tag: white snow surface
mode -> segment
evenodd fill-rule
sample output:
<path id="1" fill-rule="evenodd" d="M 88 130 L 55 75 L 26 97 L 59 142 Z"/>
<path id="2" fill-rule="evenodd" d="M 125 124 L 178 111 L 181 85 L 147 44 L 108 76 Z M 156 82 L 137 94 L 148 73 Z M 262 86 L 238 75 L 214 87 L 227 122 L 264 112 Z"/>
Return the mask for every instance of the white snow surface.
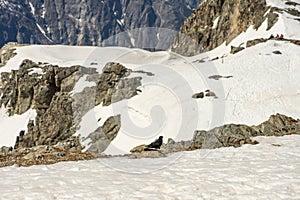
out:
<path id="1" fill-rule="evenodd" d="M 34 16 L 35 14 L 35 9 L 32 3 L 30 1 L 29 3 L 31 10 L 31 12 Z"/>
<path id="2" fill-rule="evenodd" d="M 37 23 L 36 24 L 37 26 L 40 31 L 44 36 L 46 38 L 48 39 L 46 40 L 50 40 L 48 41 L 53 42 L 46 34 L 45 30 Z"/>
<path id="3" fill-rule="evenodd" d="M 211 150 L 201 150 L 177 153 L 165 158 L 153 159 L 137 159 L 119 158 L 101 159 L 89 161 L 67 162 L 46 166 L 34 166 L 26 168 L 13 166 L 0 169 L 0 199 L 42 199 L 49 200 L 56 199 L 73 200 L 86 199 L 91 200 L 114 199 L 135 200 L 139 199 L 146 200 L 205 199 L 247 199 L 251 200 L 264 199 L 299 199 L 300 195 L 300 135 L 279 137 L 260 137 L 255 139 L 261 143 L 257 145 L 245 145 L 240 148 L 223 148 Z"/>
<path id="4" fill-rule="evenodd" d="M 36 111 L 31 109 L 29 110 L 25 113 L 21 115 L 16 115 L 9 117 L 7 112 L 5 108 L 1 107 L 3 108 L 0 108 L 0 136 L 1 138 L 0 143 L 0 147 L 5 146 L 10 147 L 8 146 L 13 146 L 13 145 L 16 141 L 16 137 L 19 133 L 19 132 L 23 130 L 26 131 L 29 120 L 34 120 L 36 116 Z"/>

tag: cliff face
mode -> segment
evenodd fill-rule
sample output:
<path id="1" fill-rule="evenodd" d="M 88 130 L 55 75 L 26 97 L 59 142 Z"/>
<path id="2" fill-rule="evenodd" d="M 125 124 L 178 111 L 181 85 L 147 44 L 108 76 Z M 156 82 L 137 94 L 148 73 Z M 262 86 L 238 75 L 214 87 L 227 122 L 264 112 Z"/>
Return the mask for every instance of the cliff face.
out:
<path id="1" fill-rule="evenodd" d="M 27 130 L 22 130 L 17 137 L 14 149 L 32 148 L 41 145 L 56 145 L 60 143 L 64 144 L 64 148 L 68 149 L 73 148 L 82 150 L 81 140 L 90 139 L 89 146 L 89 150 L 95 153 L 100 153 L 105 150 L 112 140 L 116 137 L 121 125 L 120 116 L 112 116 L 105 121 L 103 125 L 93 132 L 87 134 L 88 138 L 82 138 L 75 134 L 80 125 L 81 118 L 92 108 L 102 102 L 108 106 L 113 102 L 117 102 L 137 95 L 137 87 L 141 85 L 141 77 L 128 78 L 130 71 L 125 67 L 117 63 L 108 63 L 103 70 L 103 74 L 98 74 L 95 68 L 86 68 L 81 66 L 61 67 L 45 63 L 35 63 L 30 60 L 24 60 L 20 66 L 19 70 L 15 70 L 1 73 L 0 82 L 0 106 L 6 108 L 10 116 L 23 114 L 33 108 L 36 112 L 36 116 L 34 120 L 30 120 L 27 126 Z M 86 88 L 81 92 L 77 93 L 73 93 L 76 82 L 83 76 L 83 71 L 96 86 L 90 88 Z M 89 94 L 90 101 L 85 100 Z"/>
<path id="2" fill-rule="evenodd" d="M 233 40 L 236 36 L 245 31 L 252 25 L 255 29 L 259 28 L 263 21 L 268 17 L 268 28 L 270 29 L 278 17 L 272 11 L 265 15 L 269 8 L 266 4 L 266 0 L 208 0 L 202 2 L 187 20 L 183 24 L 180 29 L 181 34 L 177 36 L 172 47 L 173 50 L 181 54 L 188 55 L 192 55 L 200 51 L 211 50 L 225 42 L 227 44 Z"/>
<path id="3" fill-rule="evenodd" d="M 167 1 L 153 0 L 143 0 L 139 1 L 131 0 L 105 0 L 101 1 L 85 0 L 75 0 L 71 1 L 57 0 L 27 0 L 23 1 L 13 0 L 8 1 L 4 0 L 0 0 L 0 8 L 1 12 L 0 21 L 0 46 L 11 41 L 20 43 L 51 44 L 86 45 L 100 45 L 102 41 L 118 33 L 128 30 L 144 27 L 158 27 L 179 30 L 180 26 L 183 22 L 191 13 L 193 8 L 197 6 L 200 0 L 171 0 Z M 126 46 L 131 46 L 130 35 L 127 41 L 121 41 Z M 146 33 L 142 33 L 142 37 L 147 38 L 150 36 Z"/>

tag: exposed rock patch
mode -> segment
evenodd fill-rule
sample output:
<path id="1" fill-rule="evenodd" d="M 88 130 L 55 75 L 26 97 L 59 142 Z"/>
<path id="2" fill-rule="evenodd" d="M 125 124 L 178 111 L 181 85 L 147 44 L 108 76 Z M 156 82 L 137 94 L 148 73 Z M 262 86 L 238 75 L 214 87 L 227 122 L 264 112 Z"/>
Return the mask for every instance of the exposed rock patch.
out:
<path id="1" fill-rule="evenodd" d="M 217 98 L 217 96 L 213 91 L 207 90 L 204 92 L 202 92 L 194 94 L 192 97 L 193 98 L 197 99 L 207 97 L 212 97 Z"/>
<path id="2" fill-rule="evenodd" d="M 258 38 L 260 39 L 256 39 L 247 41 L 246 46 L 246 48 L 248 48 L 252 46 L 254 46 L 260 43 L 266 42 L 268 39 L 262 38 Z"/>
<path id="3" fill-rule="evenodd" d="M 117 116 L 111 117 L 107 119 L 102 127 L 100 127 L 95 131 L 89 135 L 86 139 L 90 139 L 91 141 L 91 146 L 87 149 L 91 152 L 95 154 L 99 154 L 103 152 L 115 138 L 117 135 L 121 127 L 121 116 L 119 115 Z"/>
<path id="4" fill-rule="evenodd" d="M 131 71 L 127 69 L 122 65 L 118 63 L 109 63 L 103 68 L 103 72 L 99 79 L 97 86 L 96 97 L 96 105 L 99 105 L 101 102 L 104 106 L 108 106 L 111 104 L 119 101 L 124 99 L 128 99 L 138 94 L 137 91 L 137 87 L 141 86 L 141 77 L 129 78 L 125 78 L 130 75 Z"/>
<path id="5" fill-rule="evenodd" d="M 276 50 L 276 51 L 271 52 L 274 54 L 280 55 L 281 54 L 282 54 L 280 51 Z"/>
<path id="6" fill-rule="evenodd" d="M 214 76 L 210 76 L 209 79 L 220 80 L 218 79 L 225 78 L 226 79 L 233 78 L 233 76 L 226 76 L 216 75 L 212 75 Z"/>
<path id="7" fill-rule="evenodd" d="M 87 152 L 82 152 L 81 149 L 74 148 L 70 148 L 66 147 L 64 143 L 58 143 L 57 145 L 43 146 L 37 146 L 33 148 L 18 148 L 17 150 L 6 152 L 0 152 L 0 167 L 4 167 L 14 165 L 25 167 L 36 165 L 40 165 L 53 164 L 59 162 L 68 161 L 90 160 L 95 158 L 91 153 Z"/>
<path id="8" fill-rule="evenodd" d="M 298 6 L 300 6 L 300 4 L 296 2 L 290 1 L 285 2 L 286 5 Z"/>
<path id="9" fill-rule="evenodd" d="M 231 51 L 230 52 L 231 54 L 235 54 L 245 49 L 245 48 L 240 46 L 238 47 L 231 46 Z"/>

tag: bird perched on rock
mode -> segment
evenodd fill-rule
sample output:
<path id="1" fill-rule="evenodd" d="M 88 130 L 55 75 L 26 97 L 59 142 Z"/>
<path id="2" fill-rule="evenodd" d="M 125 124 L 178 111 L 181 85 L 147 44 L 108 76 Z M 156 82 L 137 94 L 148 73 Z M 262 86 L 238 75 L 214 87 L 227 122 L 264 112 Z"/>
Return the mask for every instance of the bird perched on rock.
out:
<path id="1" fill-rule="evenodd" d="M 160 136 L 159 138 L 147 146 L 147 148 L 151 148 L 158 149 L 160 148 L 163 142 L 163 136 Z"/>

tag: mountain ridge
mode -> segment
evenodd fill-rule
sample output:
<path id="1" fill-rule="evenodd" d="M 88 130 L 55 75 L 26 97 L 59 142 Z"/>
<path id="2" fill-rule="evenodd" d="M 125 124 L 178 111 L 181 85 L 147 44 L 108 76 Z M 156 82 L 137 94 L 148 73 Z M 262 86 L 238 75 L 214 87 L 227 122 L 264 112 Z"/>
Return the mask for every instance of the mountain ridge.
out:
<path id="1" fill-rule="evenodd" d="M 185 18 L 187 18 L 198 4 L 201 0 L 170 0 L 166 1 L 152 0 L 133 1 L 129 0 L 106 0 L 100 1 L 82 0 L 76 0 L 71 2 L 60 0 L 28 0 L 24 1 L 12 0 L 11 1 L 1 0 L 0 5 L 1 14 L 0 33 L 1 38 L 0 45 L 1 46 L 8 42 L 14 42 L 32 44 L 54 44 L 77 45 L 87 45 L 100 46 L 104 40 L 116 34 L 126 31 L 144 27 L 155 27 L 166 28 L 177 31 Z M 132 45 L 129 34 L 127 41 L 123 41 L 123 45 L 128 47 Z M 150 37 L 147 33 L 141 33 L 144 38 Z"/>

